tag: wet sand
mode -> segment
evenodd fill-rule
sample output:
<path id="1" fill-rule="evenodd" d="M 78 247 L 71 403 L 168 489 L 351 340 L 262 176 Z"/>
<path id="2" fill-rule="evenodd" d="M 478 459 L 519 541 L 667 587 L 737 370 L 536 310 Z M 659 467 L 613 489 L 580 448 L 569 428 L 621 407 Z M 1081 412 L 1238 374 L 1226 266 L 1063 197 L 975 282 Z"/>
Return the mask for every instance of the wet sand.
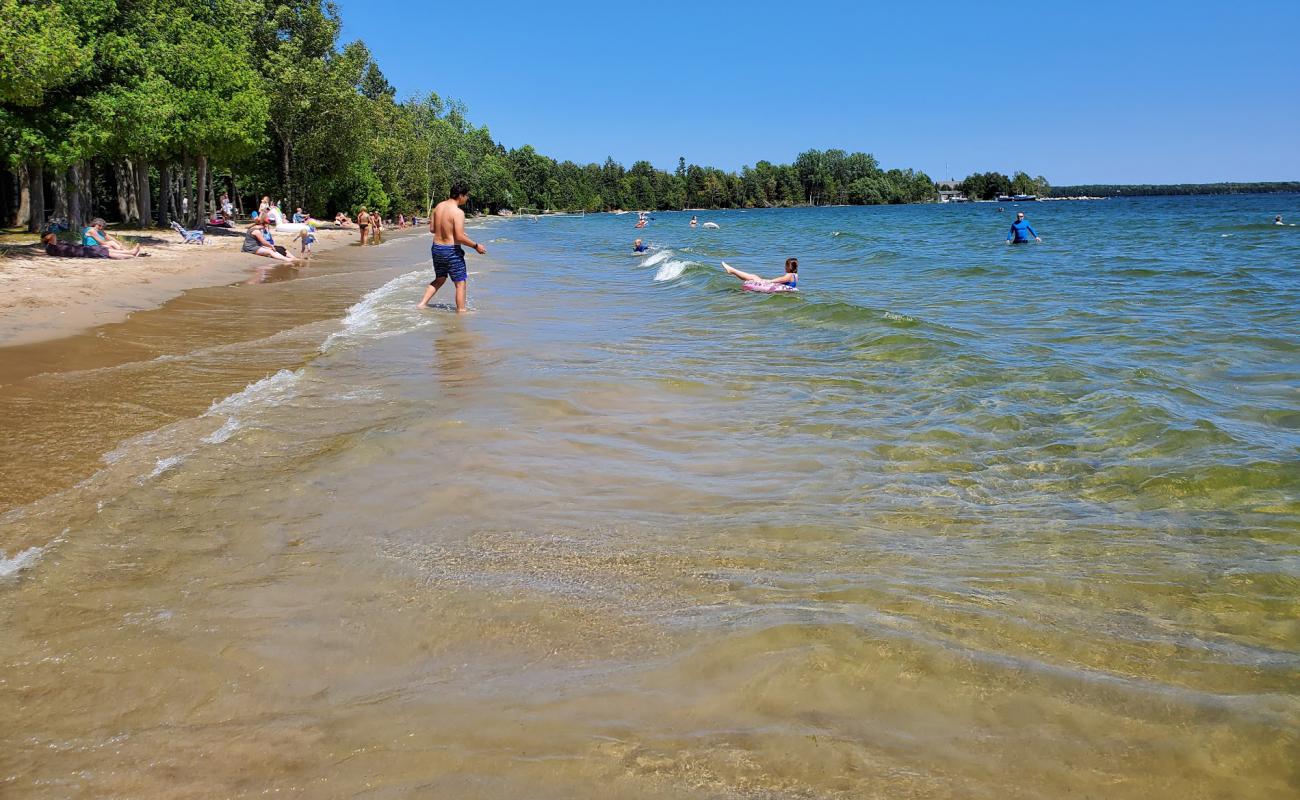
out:
<path id="1" fill-rule="evenodd" d="M 124 319 L 133 312 L 156 307 L 187 289 L 236 281 L 271 261 L 240 252 L 246 227 L 240 226 L 228 231 L 210 229 L 206 245 L 183 245 L 177 234 L 155 230 L 112 230 L 113 235 L 141 243 L 149 257 L 126 260 L 52 258 L 34 245 L 6 248 L 6 256 L 0 259 L 0 347 L 54 340 Z M 319 229 L 313 251 L 316 257 L 334 248 L 357 242 L 356 230 Z M 291 249 L 296 255 L 299 248 L 295 240 Z"/>
<path id="2" fill-rule="evenodd" d="M 92 263 L 130 266 L 122 272 L 81 276 L 65 291 L 77 294 L 103 292 L 119 301 L 66 316 L 49 303 L 19 315 L 35 327 L 12 336 L 39 341 L 0 347 L 0 406 L 5 422 L 0 451 L 0 513 L 73 485 L 103 467 L 103 456 L 128 438 L 203 412 L 211 403 L 280 368 L 293 366 L 309 355 L 357 297 L 395 274 L 384 248 L 423 233 L 411 230 L 391 233 L 384 244 L 363 249 L 355 243 L 355 232 L 337 231 L 306 266 L 291 266 L 213 246 L 195 258 L 192 250 L 175 253 L 167 279 L 144 274 L 160 259 Z M 42 336 L 90 325 L 103 316 L 118 320 L 52 339 Z M 229 357 L 243 348 L 258 354 L 245 360 Z M 13 330 L 20 323 L 5 319 Z"/>

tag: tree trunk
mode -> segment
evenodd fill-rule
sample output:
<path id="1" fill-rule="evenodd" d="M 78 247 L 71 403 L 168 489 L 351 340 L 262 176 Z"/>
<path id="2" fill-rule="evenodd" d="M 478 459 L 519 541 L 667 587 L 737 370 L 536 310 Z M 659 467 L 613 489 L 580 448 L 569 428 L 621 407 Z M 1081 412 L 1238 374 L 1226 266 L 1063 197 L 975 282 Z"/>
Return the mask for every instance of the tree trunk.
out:
<path id="1" fill-rule="evenodd" d="M 29 210 L 28 227 L 29 232 L 39 233 L 46 223 L 45 210 L 44 173 L 43 165 L 34 161 L 27 166 L 30 206 Z"/>
<path id="2" fill-rule="evenodd" d="M 159 162 L 160 179 L 159 184 L 159 227 L 169 228 L 172 218 L 172 204 L 173 200 L 172 187 L 172 178 L 170 165 L 166 162 Z"/>
<path id="3" fill-rule="evenodd" d="M 232 170 L 232 174 L 229 179 L 229 193 L 239 217 L 244 217 L 245 215 L 242 203 L 242 198 L 237 190 Z"/>
<path id="4" fill-rule="evenodd" d="M 281 175 L 284 197 L 287 205 L 291 204 L 291 199 L 293 194 L 290 182 L 290 168 L 291 162 L 290 147 L 287 141 L 282 141 L 281 146 Z"/>
<path id="5" fill-rule="evenodd" d="M 193 208 L 193 202 L 191 198 L 192 176 L 192 160 L 187 157 L 183 159 L 179 185 L 180 204 L 179 215 L 184 226 L 189 227 L 191 223 L 191 216 Z"/>
<path id="6" fill-rule="evenodd" d="M 94 166 L 92 162 L 88 160 L 81 163 L 80 174 L 80 190 L 82 198 L 82 203 L 83 213 L 87 216 L 95 216 L 95 207 L 93 189 L 93 174 Z"/>
<path id="7" fill-rule="evenodd" d="M 26 164 L 22 164 L 15 170 L 15 183 L 17 191 L 17 199 L 14 219 L 11 221 L 14 227 L 24 227 L 28 225 L 31 214 L 31 195 L 29 179 L 29 169 Z"/>
<path id="8" fill-rule="evenodd" d="M 67 209 L 67 215 L 69 227 L 74 230 L 79 230 L 85 227 L 85 213 L 83 209 L 81 188 L 82 184 L 81 174 L 82 168 L 81 163 L 74 163 L 66 172 L 66 184 L 68 188 Z"/>
<path id="9" fill-rule="evenodd" d="M 112 162 L 115 185 L 116 203 L 119 214 L 124 223 L 131 223 L 138 222 L 138 208 L 134 200 L 134 169 L 129 159 L 122 159 Z"/>
<path id="10" fill-rule="evenodd" d="M 207 219 L 206 213 L 208 181 L 208 161 L 207 156 L 201 155 L 196 158 L 195 205 L 194 204 L 196 227 L 201 228 Z"/>
<path id="11" fill-rule="evenodd" d="M 135 197 L 139 221 L 141 228 L 148 228 L 153 226 L 149 166 L 149 161 L 143 157 L 139 157 L 134 161 L 135 179 Z M 160 201 L 160 210 L 163 205 Z"/>
<path id="12" fill-rule="evenodd" d="M 51 181 L 51 187 L 54 193 L 54 200 L 52 218 L 70 225 L 68 199 L 68 184 L 66 170 L 60 169 L 54 171 Z"/>

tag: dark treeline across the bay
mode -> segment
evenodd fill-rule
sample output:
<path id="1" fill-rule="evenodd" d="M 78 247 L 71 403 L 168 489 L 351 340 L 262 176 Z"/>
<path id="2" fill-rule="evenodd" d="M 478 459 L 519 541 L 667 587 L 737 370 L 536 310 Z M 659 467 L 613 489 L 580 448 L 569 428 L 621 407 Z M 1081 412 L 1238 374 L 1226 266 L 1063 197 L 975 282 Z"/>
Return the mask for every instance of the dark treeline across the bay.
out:
<path id="1" fill-rule="evenodd" d="M 189 226 L 207 218 L 222 193 L 228 193 L 242 212 L 265 194 L 323 217 L 364 206 L 388 215 L 422 213 L 458 180 L 473 187 L 472 209 L 598 210 L 927 202 L 936 198 L 936 186 L 926 174 L 908 169 L 883 169 L 870 154 L 809 150 L 787 165 L 760 161 L 735 173 L 682 160 L 669 172 L 639 160 L 628 169 L 608 158 L 602 165 L 556 161 L 527 146 L 508 150 L 495 141 L 486 127 L 470 124 L 465 105 L 433 95 L 400 101 L 363 42 L 339 43 L 341 21 L 335 5 L 316 0 L 0 0 L 0 221 L 38 231 L 51 216 L 76 227 L 92 216 L 147 225 L 179 220 Z M 967 179 L 980 194 L 1027 181 L 987 173 Z M 1032 188 L 1047 188 L 1040 177 Z"/>
<path id="2" fill-rule="evenodd" d="M 1052 187 L 1051 196 L 1060 197 L 1105 196 L 1217 195 L 1230 194 L 1281 193 L 1300 192 L 1300 182 L 1233 182 L 1198 184 L 1141 184 L 1125 185 L 1103 184 L 1064 186 Z"/>

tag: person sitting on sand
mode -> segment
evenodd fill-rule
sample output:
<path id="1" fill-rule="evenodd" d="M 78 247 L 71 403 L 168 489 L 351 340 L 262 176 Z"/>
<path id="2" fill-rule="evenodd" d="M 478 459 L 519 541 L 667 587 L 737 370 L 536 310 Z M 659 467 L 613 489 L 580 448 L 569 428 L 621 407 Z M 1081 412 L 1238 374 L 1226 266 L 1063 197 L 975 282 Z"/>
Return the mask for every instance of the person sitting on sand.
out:
<path id="1" fill-rule="evenodd" d="M 88 247 L 104 247 L 110 250 L 125 252 L 129 252 L 129 248 L 121 242 L 104 231 L 106 223 L 103 218 L 94 218 L 83 231 L 81 245 Z"/>
<path id="2" fill-rule="evenodd" d="M 140 255 L 141 248 L 138 244 L 133 251 L 114 250 L 107 247 L 98 245 L 92 246 L 58 241 L 57 236 L 53 233 L 47 233 L 41 238 L 46 254 L 53 257 L 70 258 L 103 258 L 120 260 L 134 258 Z"/>
<path id="3" fill-rule="evenodd" d="M 241 249 L 243 252 L 271 258 L 275 260 L 292 263 L 297 260 L 283 248 L 276 245 L 266 219 L 259 219 L 248 228 L 245 239 Z"/>
<path id="4" fill-rule="evenodd" d="M 752 283 L 770 286 L 784 285 L 792 289 L 797 289 L 798 269 L 798 262 L 797 258 L 792 257 L 785 260 L 785 274 L 773 279 L 765 279 L 756 275 L 738 270 L 723 262 L 722 266 L 727 273 L 746 283 Z"/>
<path id="5" fill-rule="evenodd" d="M 1029 243 L 1031 236 L 1035 242 L 1041 242 L 1041 238 L 1039 238 L 1034 230 L 1025 219 L 1025 212 L 1018 212 L 1016 220 L 1011 226 L 1006 240 L 1007 244 L 1016 244 Z"/>
<path id="6" fill-rule="evenodd" d="M 648 252 L 649 248 L 640 238 L 636 238 L 633 244 L 633 252 L 638 253 L 643 253 Z"/>
<path id="7" fill-rule="evenodd" d="M 350 227 L 353 223 L 352 219 L 346 214 L 340 211 L 336 215 L 334 222 L 338 227 L 345 229 Z"/>

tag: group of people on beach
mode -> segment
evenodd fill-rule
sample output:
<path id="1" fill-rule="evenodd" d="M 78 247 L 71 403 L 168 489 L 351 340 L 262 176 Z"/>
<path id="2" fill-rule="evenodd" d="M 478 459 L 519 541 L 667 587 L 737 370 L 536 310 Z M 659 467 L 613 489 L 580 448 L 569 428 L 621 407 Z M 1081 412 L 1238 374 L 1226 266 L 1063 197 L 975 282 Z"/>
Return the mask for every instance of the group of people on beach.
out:
<path id="1" fill-rule="evenodd" d="M 95 258 L 120 260 L 148 256 L 138 243 L 133 249 L 107 232 L 105 219 L 95 218 L 83 229 L 80 243 L 60 242 L 54 232 L 47 232 L 41 238 L 46 255 L 65 258 Z"/>

